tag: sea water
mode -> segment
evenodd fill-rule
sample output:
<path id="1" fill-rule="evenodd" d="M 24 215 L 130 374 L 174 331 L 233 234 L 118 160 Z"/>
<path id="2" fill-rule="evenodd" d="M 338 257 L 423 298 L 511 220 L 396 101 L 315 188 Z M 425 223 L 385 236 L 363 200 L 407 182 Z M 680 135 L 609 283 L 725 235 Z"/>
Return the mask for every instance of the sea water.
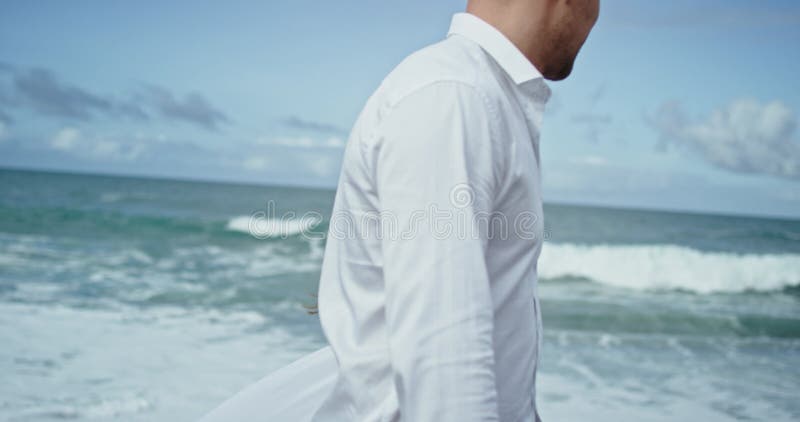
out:
<path id="1" fill-rule="evenodd" d="M 158 421 L 194 420 L 251 382 L 305 354 L 326 345 L 317 318 L 303 307 L 314 302 L 325 239 L 305 235 L 309 230 L 324 234 L 335 192 L 327 190 L 5 170 L 0 172 L 0 421 L 89 420 Z M 544 333 L 543 355 L 538 380 L 538 404 L 543 420 L 673 421 L 799 420 L 800 410 L 800 221 L 587 207 L 546 204 L 545 213 L 546 239 L 539 267 Z"/>

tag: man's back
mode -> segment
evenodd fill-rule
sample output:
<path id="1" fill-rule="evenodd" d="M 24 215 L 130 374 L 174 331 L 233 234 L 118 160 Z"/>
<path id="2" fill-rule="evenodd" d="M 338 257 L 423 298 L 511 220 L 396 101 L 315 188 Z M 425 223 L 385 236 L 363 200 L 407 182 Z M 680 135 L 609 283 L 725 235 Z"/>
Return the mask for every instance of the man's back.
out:
<path id="1" fill-rule="evenodd" d="M 365 106 L 348 141 L 328 235 L 319 293 L 319 310 L 323 329 L 339 363 L 338 383 L 315 417 L 318 421 L 406 421 L 535 420 L 535 375 L 542 329 L 536 290 L 536 262 L 541 248 L 542 214 L 539 176 L 538 129 L 549 90 L 537 70 L 500 32 L 471 14 L 455 15 L 449 38 L 409 56 L 384 81 Z"/>

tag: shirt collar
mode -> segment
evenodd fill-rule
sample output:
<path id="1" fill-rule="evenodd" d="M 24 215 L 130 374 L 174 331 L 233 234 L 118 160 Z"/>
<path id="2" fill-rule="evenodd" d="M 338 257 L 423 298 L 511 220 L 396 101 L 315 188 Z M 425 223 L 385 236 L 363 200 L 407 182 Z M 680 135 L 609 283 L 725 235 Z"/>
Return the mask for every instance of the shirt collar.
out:
<path id="1" fill-rule="evenodd" d="M 461 35 L 475 42 L 483 48 L 509 75 L 515 83 L 519 85 L 534 79 L 543 78 L 541 74 L 535 67 L 509 39 L 493 26 L 476 16 L 469 13 L 457 13 L 453 16 L 448 35 L 456 34 Z"/>

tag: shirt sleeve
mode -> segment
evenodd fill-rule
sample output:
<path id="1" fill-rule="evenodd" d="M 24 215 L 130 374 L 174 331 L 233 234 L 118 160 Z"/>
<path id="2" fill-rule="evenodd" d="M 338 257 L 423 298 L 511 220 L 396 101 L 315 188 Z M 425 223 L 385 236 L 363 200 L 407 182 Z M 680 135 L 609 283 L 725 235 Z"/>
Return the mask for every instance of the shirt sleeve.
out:
<path id="1" fill-rule="evenodd" d="M 387 323 L 394 384 L 403 421 L 498 421 L 493 344 L 493 308 L 485 257 L 488 231 L 479 221 L 490 213 L 495 181 L 491 142 L 490 117 L 483 98 L 473 87 L 457 82 L 439 82 L 420 89 L 405 98 L 388 113 L 379 129 L 379 145 L 375 160 L 376 189 L 382 217 L 382 252 L 385 286 Z"/>

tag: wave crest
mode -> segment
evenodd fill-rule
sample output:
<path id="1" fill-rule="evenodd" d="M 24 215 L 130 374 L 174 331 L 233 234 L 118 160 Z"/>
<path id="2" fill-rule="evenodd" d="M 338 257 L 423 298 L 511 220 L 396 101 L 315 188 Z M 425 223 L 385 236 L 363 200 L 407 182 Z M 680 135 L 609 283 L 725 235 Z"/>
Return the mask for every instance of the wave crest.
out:
<path id="1" fill-rule="evenodd" d="M 316 218 L 308 217 L 297 219 L 275 218 L 261 218 L 253 216 L 240 216 L 235 217 L 228 221 L 226 228 L 231 231 L 236 231 L 246 233 L 260 239 L 269 238 L 284 238 L 299 235 L 303 233 L 307 233 L 321 222 Z"/>
<path id="2" fill-rule="evenodd" d="M 800 254 L 741 254 L 718 252 L 705 252 L 677 245 L 598 245 L 546 244 L 543 249 L 539 265 L 539 276 L 544 279 L 571 276 L 584 277 L 603 284 L 634 289 L 680 289 L 700 293 L 758 291 L 773 291 L 800 284 Z"/>

